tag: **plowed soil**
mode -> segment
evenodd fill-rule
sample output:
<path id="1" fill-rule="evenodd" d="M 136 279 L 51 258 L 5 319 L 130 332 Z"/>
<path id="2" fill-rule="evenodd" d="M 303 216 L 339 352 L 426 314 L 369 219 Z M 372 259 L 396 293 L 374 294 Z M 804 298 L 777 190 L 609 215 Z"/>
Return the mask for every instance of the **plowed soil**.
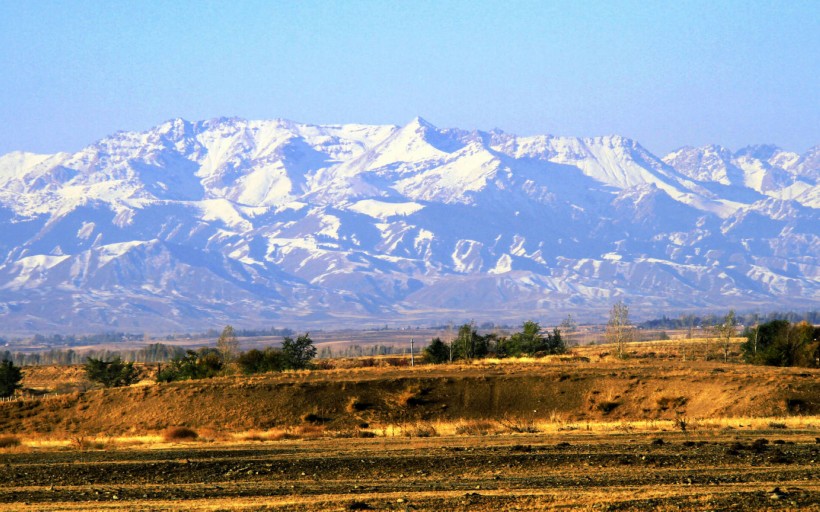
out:
<path id="1" fill-rule="evenodd" d="M 98 451 L 54 450 L 0 451 L 0 510 L 372 510 L 431 511 L 550 510 L 558 508 L 596 510 L 820 510 L 820 445 L 812 432 L 747 431 L 702 433 L 664 432 L 653 434 L 586 434 L 582 433 L 414 438 L 326 439 L 222 445 L 193 442 L 160 449 L 134 448 Z"/>

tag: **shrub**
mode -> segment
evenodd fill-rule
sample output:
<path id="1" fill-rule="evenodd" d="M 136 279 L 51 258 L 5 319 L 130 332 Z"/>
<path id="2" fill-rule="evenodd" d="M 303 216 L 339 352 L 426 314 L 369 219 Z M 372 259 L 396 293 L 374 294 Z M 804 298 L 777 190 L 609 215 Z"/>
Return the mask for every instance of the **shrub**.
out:
<path id="1" fill-rule="evenodd" d="M 139 380 L 139 376 L 138 372 L 134 367 L 132 362 L 124 363 L 119 356 L 110 361 L 88 357 L 84 368 L 87 378 L 92 381 L 101 383 L 104 387 L 118 387 L 131 385 Z"/>
<path id="2" fill-rule="evenodd" d="M 251 374 L 285 370 L 285 357 L 283 351 L 269 347 L 263 351 L 255 349 L 242 353 L 237 360 L 237 362 L 242 372 L 246 374 Z"/>
<path id="3" fill-rule="evenodd" d="M 4 435 L 0 437 L 0 448 L 7 448 L 19 446 L 22 443 L 18 437 L 11 435 Z"/>
<path id="4" fill-rule="evenodd" d="M 177 441 L 195 440 L 199 437 L 196 431 L 187 427 L 169 427 L 162 434 L 163 439 L 168 442 Z"/>

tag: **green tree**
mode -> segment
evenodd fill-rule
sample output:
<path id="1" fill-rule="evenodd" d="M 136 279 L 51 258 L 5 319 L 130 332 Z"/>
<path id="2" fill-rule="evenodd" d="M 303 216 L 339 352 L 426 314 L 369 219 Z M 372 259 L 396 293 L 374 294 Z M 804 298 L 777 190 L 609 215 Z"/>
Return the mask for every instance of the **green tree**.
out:
<path id="1" fill-rule="evenodd" d="M 453 359 L 471 359 L 485 357 L 489 350 L 488 344 L 486 338 L 480 336 L 472 323 L 464 324 L 459 328 L 458 334 L 453 342 Z"/>
<path id="2" fill-rule="evenodd" d="M 522 326 L 522 331 L 512 334 L 509 339 L 500 340 L 498 352 L 500 356 L 519 356 L 523 354 L 530 355 L 543 354 L 541 355 L 566 353 L 566 346 L 561 335 L 561 331 L 557 328 L 553 329 L 553 332 L 543 336 L 541 327 L 539 323 L 531 321 L 525 321 Z"/>
<path id="3" fill-rule="evenodd" d="M 820 329 L 804 321 L 794 325 L 787 320 L 773 320 L 748 329 L 744 333 L 748 340 L 740 346 L 744 356 L 748 362 L 775 366 L 820 366 Z"/>
<path id="4" fill-rule="evenodd" d="M 435 364 L 440 364 L 448 362 L 449 358 L 449 348 L 439 337 L 435 337 L 431 342 L 424 350 L 424 358 L 427 362 Z"/>
<path id="5" fill-rule="evenodd" d="M 297 337 L 295 341 L 292 337 L 283 337 L 282 351 L 284 360 L 284 369 L 304 369 L 309 368 L 312 360 L 316 355 L 316 350 L 308 333 Z"/>
<path id="6" fill-rule="evenodd" d="M 106 387 L 118 387 L 131 385 L 139 380 L 139 373 L 132 362 L 124 363 L 120 357 L 116 357 L 109 361 L 88 357 L 85 364 L 84 368 L 87 378 L 92 381 L 100 383 Z"/>
<path id="7" fill-rule="evenodd" d="M 552 333 L 548 334 L 545 341 L 545 351 L 549 354 L 563 354 L 567 352 L 566 344 L 562 337 L 560 329 L 554 328 Z"/>
<path id="8" fill-rule="evenodd" d="M 9 397 L 14 395 L 15 391 L 21 387 L 20 383 L 22 379 L 22 371 L 17 367 L 8 359 L 4 359 L 0 364 L 0 397 Z"/>
<path id="9" fill-rule="evenodd" d="M 221 352 L 215 348 L 205 347 L 197 351 L 187 350 L 185 354 L 174 357 L 169 364 L 160 370 L 157 375 L 157 380 L 161 382 L 167 382 L 185 380 L 209 378 L 219 375 L 224 367 L 224 363 Z"/>
<path id="10" fill-rule="evenodd" d="M 226 325 L 220 335 L 217 341 L 217 350 L 221 353 L 223 361 L 226 363 L 232 362 L 239 354 L 239 343 L 234 328 L 230 325 Z"/>

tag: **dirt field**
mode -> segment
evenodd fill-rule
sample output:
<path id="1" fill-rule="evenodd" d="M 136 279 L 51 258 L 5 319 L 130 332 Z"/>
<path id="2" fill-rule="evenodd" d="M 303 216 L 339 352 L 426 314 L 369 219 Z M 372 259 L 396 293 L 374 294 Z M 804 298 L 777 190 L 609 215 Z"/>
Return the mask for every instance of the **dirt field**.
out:
<path id="1" fill-rule="evenodd" d="M 549 510 L 557 508 L 599 510 L 820 510 L 820 445 L 809 431 L 722 431 L 701 435 L 678 432 L 589 434 L 579 433 L 413 438 L 328 439 L 221 445 L 192 443 L 155 449 L 136 448 L 96 451 L 56 450 L 0 451 L 0 510 L 404 510 Z"/>
<path id="2" fill-rule="evenodd" d="M 644 345 L 627 360 L 614 360 L 603 346 L 580 349 L 572 356 L 520 361 L 489 361 L 460 365 L 400 367 L 382 365 L 379 359 L 361 360 L 355 368 L 342 362 L 334 369 L 253 376 L 232 375 L 203 381 L 157 384 L 149 380 L 129 388 L 64 392 L 84 379 L 78 368 L 26 368 L 23 384 L 50 393 L 41 398 L 0 403 L 0 510 L 438 510 L 820 510 L 820 369 L 768 368 L 705 360 L 699 347 L 678 342 Z M 163 439 L 162 433 L 177 425 L 197 430 L 198 440 L 183 443 Z"/>

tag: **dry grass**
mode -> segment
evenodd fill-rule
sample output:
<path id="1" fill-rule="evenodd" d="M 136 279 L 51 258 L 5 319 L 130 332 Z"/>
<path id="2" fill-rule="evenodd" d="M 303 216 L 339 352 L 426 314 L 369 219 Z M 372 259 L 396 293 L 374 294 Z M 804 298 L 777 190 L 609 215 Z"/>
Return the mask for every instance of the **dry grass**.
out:
<path id="1" fill-rule="evenodd" d="M 627 434 L 659 435 L 666 433 L 705 436 L 715 436 L 731 432 L 787 432 L 792 436 L 802 436 L 813 439 L 820 430 L 820 416 L 734 417 L 704 418 L 684 418 L 687 423 L 686 431 L 682 432 L 677 419 L 657 419 L 606 421 L 566 421 L 557 414 L 550 417 L 538 419 L 532 418 L 505 417 L 497 420 L 485 419 L 442 421 L 421 421 L 395 424 L 375 425 L 367 429 L 333 430 L 323 425 L 301 425 L 296 427 L 246 431 L 229 434 L 215 434 L 211 441 L 216 446 L 242 445 L 247 443 L 292 442 L 321 439 L 381 437 L 444 438 L 479 438 L 488 436 L 501 437 L 505 436 L 561 439 L 568 435 L 605 438 Z M 138 435 L 111 437 L 38 438 L 3 436 L 0 440 L 11 437 L 19 441 L 18 445 L 10 445 L 5 449 L 70 450 L 114 450 L 127 447 L 142 449 L 167 446 L 171 443 L 204 439 L 200 434 L 197 438 L 186 437 L 178 438 L 176 433 L 169 438 L 165 435 L 173 429 L 168 429 L 160 435 Z M 186 427 L 173 427 L 174 431 Z"/>
<path id="2" fill-rule="evenodd" d="M 395 403 L 401 408 L 413 407 L 424 403 L 424 397 L 430 390 L 420 388 L 419 386 L 413 386 L 405 389 L 398 394 L 395 399 Z"/>
<path id="3" fill-rule="evenodd" d="M 272 429 L 264 431 L 256 430 L 234 434 L 233 439 L 238 441 L 253 442 L 262 442 L 279 441 L 285 439 L 290 439 L 292 438 L 287 431 L 280 429 Z"/>
<path id="4" fill-rule="evenodd" d="M 299 438 L 304 439 L 308 439 L 319 438 L 324 437 L 327 430 L 325 426 L 321 425 L 301 425 L 293 428 L 293 435 Z"/>
<path id="5" fill-rule="evenodd" d="M 460 435 L 474 435 L 483 436 L 498 433 L 500 428 L 501 428 L 497 421 L 483 420 L 464 420 L 455 425 L 455 434 Z"/>

